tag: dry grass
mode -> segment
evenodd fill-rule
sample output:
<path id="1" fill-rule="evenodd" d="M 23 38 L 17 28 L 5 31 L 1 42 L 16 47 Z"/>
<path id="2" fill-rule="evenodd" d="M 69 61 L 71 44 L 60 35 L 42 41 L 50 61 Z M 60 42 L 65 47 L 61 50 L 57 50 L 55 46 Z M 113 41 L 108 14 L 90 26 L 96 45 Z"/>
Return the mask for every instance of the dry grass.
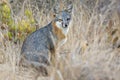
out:
<path id="1" fill-rule="evenodd" d="M 57 53 L 58 54 L 57 63 L 58 65 L 55 69 L 54 67 L 50 68 L 50 76 L 48 77 L 38 77 L 38 80 L 119 80 L 120 78 L 120 15 L 120 6 L 118 6 L 120 2 L 119 0 L 115 0 L 111 2 L 104 12 L 100 12 L 96 10 L 99 5 L 99 0 L 94 0 L 96 1 L 96 5 L 91 9 L 88 4 L 86 6 L 86 3 L 82 3 L 82 0 L 76 0 L 74 2 L 73 19 L 71 24 L 71 28 L 68 35 L 68 40 L 66 44 L 60 49 L 59 49 Z M 15 44 L 9 41 L 10 40 L 5 40 L 3 36 L 2 30 L 0 28 L 0 80 L 34 80 L 35 74 L 36 76 L 36 71 L 34 71 L 34 69 L 21 68 L 18 66 L 20 53 L 21 44 Z M 50 15 L 44 16 L 46 15 L 42 14 L 43 15 L 39 23 L 41 23 L 41 26 L 43 26 L 51 20 Z"/>

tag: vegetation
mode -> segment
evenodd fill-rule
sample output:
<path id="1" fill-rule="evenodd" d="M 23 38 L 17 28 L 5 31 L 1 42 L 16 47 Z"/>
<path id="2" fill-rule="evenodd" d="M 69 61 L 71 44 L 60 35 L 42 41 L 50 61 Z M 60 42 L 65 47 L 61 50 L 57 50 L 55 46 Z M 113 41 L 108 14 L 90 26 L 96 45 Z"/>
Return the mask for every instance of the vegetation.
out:
<path id="1" fill-rule="evenodd" d="M 120 78 L 119 76 L 120 72 L 120 1 L 118 0 L 74 0 L 73 3 L 74 7 L 73 14 L 73 19 L 71 25 L 70 23 L 71 28 L 69 32 L 68 39 L 67 43 L 62 46 L 62 48 L 58 50 L 57 49 L 58 57 L 58 62 L 57 60 L 58 65 L 57 68 L 52 67 L 52 70 L 50 67 L 50 74 L 52 74 L 48 77 L 39 77 L 38 80 L 119 80 Z M 25 37 L 29 35 L 30 33 L 43 26 L 47 24 L 52 20 L 52 16 L 51 16 L 53 5 L 58 0 L 34 0 L 37 2 L 33 3 L 32 4 L 32 0 L 16 0 L 16 2 L 12 2 L 12 0 L 1 0 L 0 3 L 0 80 L 34 80 L 34 79 L 36 72 L 32 69 L 23 68 L 18 66 L 21 46 Z M 41 4 L 41 6 L 39 5 L 37 4 Z"/>
<path id="2" fill-rule="evenodd" d="M 14 42 L 21 41 L 22 40 L 23 41 L 26 35 L 31 32 L 35 31 L 35 26 L 32 25 L 35 23 L 34 19 L 32 15 L 32 12 L 30 10 L 26 9 L 25 8 L 24 15 L 19 21 L 18 19 L 16 23 L 15 18 L 14 16 L 13 18 L 13 16 L 10 9 L 9 5 L 5 3 L 1 3 L 0 12 L 0 16 L 1 14 L 0 19 L 2 23 L 2 28 L 1 26 L 2 30 L 7 29 L 8 30 L 7 33 L 3 34 L 4 37 L 8 39 L 13 41 Z M 24 17 L 26 18 L 23 18 Z"/>

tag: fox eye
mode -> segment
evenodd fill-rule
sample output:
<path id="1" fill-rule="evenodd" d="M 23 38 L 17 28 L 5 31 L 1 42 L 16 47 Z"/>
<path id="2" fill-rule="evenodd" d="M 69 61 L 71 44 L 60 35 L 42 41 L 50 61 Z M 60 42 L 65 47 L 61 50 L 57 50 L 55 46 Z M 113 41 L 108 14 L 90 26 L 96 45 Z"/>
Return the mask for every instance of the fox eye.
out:
<path id="1" fill-rule="evenodd" d="M 63 20 L 62 19 L 58 19 L 58 21 L 62 22 Z"/>

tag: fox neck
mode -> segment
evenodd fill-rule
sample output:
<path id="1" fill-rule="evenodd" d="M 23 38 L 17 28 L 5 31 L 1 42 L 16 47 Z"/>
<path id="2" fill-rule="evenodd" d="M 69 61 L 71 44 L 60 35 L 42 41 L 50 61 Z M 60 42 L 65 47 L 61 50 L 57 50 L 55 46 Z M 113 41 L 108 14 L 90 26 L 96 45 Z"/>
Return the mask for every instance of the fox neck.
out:
<path id="1" fill-rule="evenodd" d="M 56 38 L 55 43 L 56 41 L 57 46 L 59 43 L 60 42 L 65 39 L 67 38 L 65 33 L 63 32 L 61 28 L 56 25 L 56 22 L 53 21 L 52 23 L 52 27 L 53 27 L 52 31 Z"/>

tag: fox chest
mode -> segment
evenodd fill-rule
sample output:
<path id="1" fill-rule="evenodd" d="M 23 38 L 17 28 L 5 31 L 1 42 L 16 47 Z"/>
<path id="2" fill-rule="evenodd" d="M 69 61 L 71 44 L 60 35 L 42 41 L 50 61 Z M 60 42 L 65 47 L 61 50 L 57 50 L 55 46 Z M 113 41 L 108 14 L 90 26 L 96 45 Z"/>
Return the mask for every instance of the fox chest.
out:
<path id="1" fill-rule="evenodd" d="M 53 24 L 53 31 L 52 31 L 54 35 L 54 43 L 55 41 L 57 45 L 60 46 L 64 44 L 67 40 L 66 34 L 63 32 L 63 30 L 57 27 L 56 24 Z"/>

